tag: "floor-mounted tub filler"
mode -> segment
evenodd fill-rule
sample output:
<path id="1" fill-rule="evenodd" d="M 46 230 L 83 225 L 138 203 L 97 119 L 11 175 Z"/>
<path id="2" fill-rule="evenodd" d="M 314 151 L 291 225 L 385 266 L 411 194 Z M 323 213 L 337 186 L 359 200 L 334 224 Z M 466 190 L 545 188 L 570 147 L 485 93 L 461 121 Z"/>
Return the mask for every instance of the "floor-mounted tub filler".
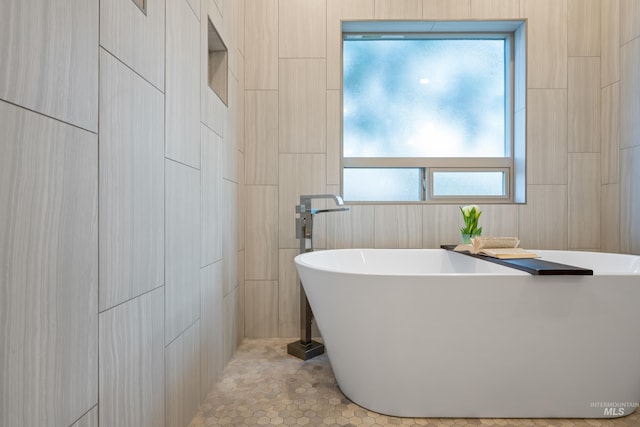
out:
<path id="1" fill-rule="evenodd" d="M 537 276 L 467 256 L 439 249 L 347 249 L 312 252 L 297 256 L 295 262 L 323 338 L 338 385 L 347 397 L 365 408 L 385 414 L 403 417 L 574 418 L 608 418 L 627 415 L 635 410 L 640 400 L 640 256 L 560 251 L 537 251 L 541 259 L 593 269 L 593 276 Z"/>

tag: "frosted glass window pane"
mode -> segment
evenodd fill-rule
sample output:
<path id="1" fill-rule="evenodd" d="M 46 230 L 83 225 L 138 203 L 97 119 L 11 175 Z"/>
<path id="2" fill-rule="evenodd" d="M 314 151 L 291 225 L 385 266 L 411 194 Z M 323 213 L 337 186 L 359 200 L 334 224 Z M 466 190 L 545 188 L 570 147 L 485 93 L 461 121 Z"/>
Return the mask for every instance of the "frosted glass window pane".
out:
<path id="1" fill-rule="evenodd" d="M 343 45 L 343 153 L 345 157 L 506 157 L 505 120 L 505 41 L 489 39 L 352 40 L 346 39 Z"/>
<path id="2" fill-rule="evenodd" d="M 376 168 L 345 168 L 343 178 L 344 199 L 350 201 L 420 201 L 420 170 L 400 168 L 395 169 L 387 168 L 382 169 Z"/>
<path id="3" fill-rule="evenodd" d="M 505 191 L 504 181 L 505 177 L 503 172 L 433 172 L 433 196 L 505 196 Z"/>

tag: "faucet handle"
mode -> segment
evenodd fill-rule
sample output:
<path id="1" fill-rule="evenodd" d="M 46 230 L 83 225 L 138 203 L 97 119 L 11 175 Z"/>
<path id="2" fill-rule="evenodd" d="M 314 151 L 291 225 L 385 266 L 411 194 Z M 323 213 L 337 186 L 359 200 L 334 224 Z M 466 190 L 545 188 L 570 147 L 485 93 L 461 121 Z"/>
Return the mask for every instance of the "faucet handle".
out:
<path id="1" fill-rule="evenodd" d="M 300 195 L 300 201 L 301 205 L 308 206 L 310 208 L 312 199 L 316 199 L 329 198 L 334 200 L 337 206 L 344 206 L 344 201 L 340 196 L 332 194 L 318 194 L 316 195 Z"/>

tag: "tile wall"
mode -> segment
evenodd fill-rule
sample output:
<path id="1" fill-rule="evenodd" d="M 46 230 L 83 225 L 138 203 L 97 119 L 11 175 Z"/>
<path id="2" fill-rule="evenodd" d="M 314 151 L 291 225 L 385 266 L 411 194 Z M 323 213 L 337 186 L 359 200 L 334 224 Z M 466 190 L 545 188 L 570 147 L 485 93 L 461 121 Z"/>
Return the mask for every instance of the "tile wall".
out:
<path id="1" fill-rule="evenodd" d="M 186 426 L 244 337 L 244 290 L 238 268 L 244 259 L 244 216 L 241 211 L 244 199 L 244 0 L 147 0 L 146 15 L 130 0 L 7 0 L 0 5 L 0 249 L 0 426 Z M 226 107 L 207 86 L 207 27 L 210 19 L 229 49 L 229 103 Z"/>
<path id="2" fill-rule="evenodd" d="M 298 333 L 298 285 L 292 260 L 298 251 L 294 233 L 295 207 L 300 193 L 340 193 L 341 20 L 402 19 L 528 19 L 528 73 L 526 113 L 527 121 L 527 203 L 522 205 L 483 205 L 483 228 L 488 235 L 518 235 L 526 248 L 622 251 L 640 253 L 640 88 L 637 83 L 640 72 L 640 7 L 636 0 L 246 0 L 245 19 L 245 94 L 246 178 L 247 213 L 260 209 L 260 215 L 247 215 L 245 243 L 247 257 L 245 261 L 246 306 L 254 308 L 244 316 L 246 337 L 295 337 Z M 350 212 L 318 216 L 315 232 L 317 248 L 371 247 L 388 248 L 405 247 L 430 248 L 459 240 L 460 219 L 457 205 L 359 205 L 352 206 Z"/>

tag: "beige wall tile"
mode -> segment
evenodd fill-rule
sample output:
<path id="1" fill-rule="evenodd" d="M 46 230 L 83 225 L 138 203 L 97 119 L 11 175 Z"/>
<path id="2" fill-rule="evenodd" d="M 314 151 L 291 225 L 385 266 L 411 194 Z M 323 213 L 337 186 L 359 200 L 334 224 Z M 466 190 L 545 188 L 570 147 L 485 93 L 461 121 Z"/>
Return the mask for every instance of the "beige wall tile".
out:
<path id="1" fill-rule="evenodd" d="M 640 145 L 640 116 L 640 79 L 637 77 L 640 76 L 640 38 L 636 38 L 631 42 L 621 47 L 621 69 L 620 92 L 620 118 L 621 122 L 620 141 L 620 146 L 623 148 Z"/>
<path id="2" fill-rule="evenodd" d="M 236 130 L 237 148 L 241 153 L 246 153 L 245 119 L 246 112 L 245 97 L 245 85 L 244 80 L 245 70 L 245 66 L 243 57 L 239 56 L 239 74 L 237 82 L 238 86 L 237 91 L 235 110 L 234 112 L 237 116 L 236 123 Z"/>
<path id="3" fill-rule="evenodd" d="M 236 213 L 238 222 L 238 234 L 237 239 L 238 251 L 245 251 L 246 220 L 246 216 L 247 212 L 246 207 L 246 186 L 244 180 L 245 170 L 245 157 L 243 153 L 238 153 L 238 164 L 240 181 L 238 184 L 238 204 Z"/>
<path id="4" fill-rule="evenodd" d="M 164 425 L 164 318 L 164 288 L 159 288 L 102 313 L 99 318 L 100 334 L 100 366 L 99 370 L 100 386 L 100 425 L 129 427 L 152 427 Z"/>
<path id="5" fill-rule="evenodd" d="M 640 36 L 640 3 L 636 0 L 620 0 L 620 45 L 624 45 L 633 39 Z"/>
<path id="6" fill-rule="evenodd" d="M 187 0 L 188 3 L 197 19 L 200 20 L 200 0 Z"/>
<path id="7" fill-rule="evenodd" d="M 416 205 L 375 205 L 375 248 L 418 248 L 422 247 L 422 206 Z"/>
<path id="8" fill-rule="evenodd" d="M 222 264 L 220 261 L 201 269 L 201 315 L 200 319 L 201 367 L 200 399 L 203 400 L 220 377 L 224 368 L 223 339 L 223 297 L 222 274 Z"/>
<path id="9" fill-rule="evenodd" d="M 279 0 L 279 58 L 324 58 L 326 54 L 326 0 Z"/>
<path id="10" fill-rule="evenodd" d="M 567 222 L 568 218 L 567 185 L 528 185 L 527 204 L 519 206 L 518 220 L 519 230 L 518 234 L 521 242 L 521 247 L 536 249 L 566 249 L 568 242 Z"/>
<path id="11" fill-rule="evenodd" d="M 327 184 L 340 185 L 342 172 L 341 169 L 342 147 L 342 106 L 341 91 L 331 90 L 327 90 L 327 139 L 326 143 L 327 155 Z"/>
<path id="12" fill-rule="evenodd" d="M 235 353 L 237 346 L 238 327 L 237 318 L 237 311 L 239 303 L 238 301 L 239 295 L 237 291 L 239 288 L 234 288 L 229 294 L 225 295 L 223 302 L 223 314 L 224 318 L 223 337 L 223 344 L 225 361 L 225 365 L 229 362 Z"/>
<path id="13" fill-rule="evenodd" d="M 223 283 L 224 295 L 227 296 L 231 291 L 237 287 L 238 281 L 237 269 L 238 267 L 237 260 L 238 248 L 238 221 L 239 219 L 237 214 L 239 205 L 238 200 L 238 184 L 224 180 L 224 200 L 223 204 L 226 210 L 224 222 L 223 239 Z"/>
<path id="14" fill-rule="evenodd" d="M 272 185 L 278 183 L 278 121 L 278 91 L 245 91 L 245 98 L 246 113 L 245 118 L 246 140 L 246 179 L 247 185 Z"/>
<path id="15" fill-rule="evenodd" d="M 237 19 L 236 23 L 237 39 L 237 47 L 240 55 L 244 57 L 245 47 L 245 27 L 246 5 L 245 0 L 237 0 L 237 8 L 238 8 L 236 17 Z"/>
<path id="16" fill-rule="evenodd" d="M 375 226 L 374 221 L 375 211 L 374 206 L 368 205 L 353 205 L 348 207 L 350 211 L 331 213 L 327 214 L 327 249 L 354 248 L 373 248 L 375 245 Z"/>
<path id="17" fill-rule="evenodd" d="M 163 284 L 164 278 L 164 98 L 160 92 L 104 50 L 101 50 L 100 71 L 100 111 L 101 133 L 99 148 L 100 164 L 99 176 L 100 234 L 100 311 L 105 310 Z"/>
<path id="18" fill-rule="evenodd" d="M 300 295 L 299 280 L 295 266 L 294 259 L 300 252 L 295 249 L 281 249 L 279 252 L 279 270 L 278 293 L 278 337 L 295 337 L 300 338 Z"/>
<path id="19" fill-rule="evenodd" d="M 324 153 L 326 149 L 326 61 L 322 59 L 281 59 L 280 63 L 279 86 L 279 152 L 284 153 Z"/>
<path id="20" fill-rule="evenodd" d="M 36 0 L 10 0 L 3 3 L 0 25 L 4 32 L 0 40 L 0 98 L 7 101 L 92 131 L 97 132 L 98 123 L 98 3 L 94 1 L 72 0 L 65 2 L 43 2 Z"/>
<path id="21" fill-rule="evenodd" d="M 341 89 L 342 85 L 342 64 L 341 55 L 342 35 L 341 20 L 364 20 L 373 19 L 374 15 L 374 0 L 327 0 L 327 27 L 326 31 L 327 45 L 326 49 L 327 61 L 327 89 Z"/>
<path id="22" fill-rule="evenodd" d="M 100 1 L 100 45 L 122 61 L 160 90 L 164 91 L 165 54 L 164 50 L 165 34 L 165 0 L 155 1 L 147 1 L 145 14 L 130 0 Z"/>
<path id="23" fill-rule="evenodd" d="M 165 306 L 165 336 L 167 345 L 191 325 L 200 315 L 200 240 L 200 172 L 194 169 L 167 159 L 165 165 L 166 206 L 165 217 Z"/>
<path id="24" fill-rule="evenodd" d="M 99 423 L 98 416 L 98 406 L 96 405 L 88 412 L 84 415 L 78 421 L 74 423 L 71 427 L 98 427 Z"/>
<path id="25" fill-rule="evenodd" d="M 521 0 L 520 7 L 521 18 L 528 18 L 528 43 L 527 47 L 528 63 L 527 76 L 529 88 L 567 88 L 567 82 L 567 15 L 567 0 Z"/>
<path id="26" fill-rule="evenodd" d="M 183 427 L 189 424 L 193 415 L 197 410 L 200 400 L 200 329 L 198 321 L 190 327 L 165 348 L 165 427 Z"/>
<path id="27" fill-rule="evenodd" d="M 431 249 L 436 248 L 440 248 L 440 245 L 447 244 L 458 244 L 461 240 L 460 228 L 463 227 L 463 220 L 458 205 L 424 205 L 422 209 L 423 224 L 422 229 L 423 238 L 422 247 Z"/>
<path id="28" fill-rule="evenodd" d="M 98 322 L 98 144 L 96 135 L 66 124 L 0 101 L 0 255 L 2 262 L 0 288 L 0 377 L 0 426 L 70 425 L 98 402 Z"/>
<path id="29" fill-rule="evenodd" d="M 619 183 L 619 178 L 620 114 L 620 104 L 619 83 L 617 82 L 602 89 L 601 128 L 601 174 L 602 184 Z"/>
<path id="30" fill-rule="evenodd" d="M 600 81 L 600 59 L 596 57 L 571 57 L 569 63 L 568 116 L 569 127 L 568 132 L 568 152 L 600 152 L 600 102 L 601 98 Z"/>
<path id="31" fill-rule="evenodd" d="M 228 180 L 237 183 L 239 182 L 238 171 L 238 141 L 236 131 L 237 131 L 238 109 L 238 83 L 235 77 L 229 78 L 229 90 L 228 111 L 236 112 L 233 114 L 226 114 L 225 119 L 223 141 L 223 177 Z"/>
<path id="32" fill-rule="evenodd" d="M 519 8 L 519 0 L 471 0 L 471 17 L 475 19 L 511 19 L 520 17 Z"/>
<path id="33" fill-rule="evenodd" d="M 246 14 L 245 19 L 245 62 L 246 68 L 245 79 L 246 89 L 278 89 L 278 51 L 279 47 L 278 36 L 278 0 L 246 0 L 245 5 Z"/>
<path id="34" fill-rule="evenodd" d="M 568 225 L 569 249 L 591 249 L 600 247 L 600 210 L 601 202 L 600 197 L 601 189 L 599 168 L 600 164 L 600 153 L 569 153 L 569 167 L 568 208 L 569 220 Z"/>
<path id="35" fill-rule="evenodd" d="M 506 236 L 518 236 L 518 206 L 512 205 L 493 205 L 479 204 L 481 210 L 483 211 L 479 222 L 483 229 L 482 235 L 495 237 Z M 461 227 L 463 226 L 461 214 L 460 215 Z"/>
<path id="36" fill-rule="evenodd" d="M 621 251 L 627 253 L 640 254 L 640 146 L 621 150 L 620 199 L 620 239 Z"/>
<path id="37" fill-rule="evenodd" d="M 429 19 L 468 19 L 470 16 L 470 0 L 423 0 L 423 18 L 428 20 Z"/>
<path id="38" fill-rule="evenodd" d="M 602 87 L 612 84 L 620 79 L 620 0 L 601 0 L 601 83 Z"/>
<path id="39" fill-rule="evenodd" d="M 265 281 L 278 279 L 278 186 L 249 186 L 246 188 L 248 217 L 247 228 L 246 255 L 251 261 L 246 267 L 246 279 Z"/>
<path id="40" fill-rule="evenodd" d="M 529 184 L 567 184 L 567 179 L 567 91 L 563 89 L 547 89 L 539 90 L 528 90 L 527 157 L 527 176 Z"/>
<path id="41" fill-rule="evenodd" d="M 601 245 L 600 249 L 604 252 L 620 252 L 620 196 L 618 184 L 609 184 L 607 185 L 602 185 L 600 217 L 601 222 L 600 226 L 601 238 Z"/>
<path id="42" fill-rule="evenodd" d="M 295 206 L 299 204 L 301 195 L 324 194 L 326 190 L 326 169 L 325 154 L 281 154 L 279 161 L 279 186 L 278 190 L 279 204 L 279 245 L 280 249 L 289 248 L 299 248 L 299 244 L 295 237 Z M 314 237 L 319 238 L 324 235 L 323 216 L 318 214 L 314 223 Z"/>
<path id="43" fill-rule="evenodd" d="M 600 44 L 601 0 L 568 0 L 568 56 L 600 56 Z"/>
<path id="44" fill-rule="evenodd" d="M 179 162 L 200 169 L 200 66 L 200 24 L 186 1 L 167 1 L 166 70 L 165 127 L 165 156 Z"/>
<path id="45" fill-rule="evenodd" d="M 202 150 L 201 171 L 201 237 L 201 267 L 205 266 L 222 259 L 222 237 L 224 222 L 223 186 L 222 167 L 222 141 L 220 137 L 204 125 L 201 125 L 202 140 L 201 145 Z"/>
<path id="46" fill-rule="evenodd" d="M 253 281 L 249 280 L 245 282 L 245 299 L 246 315 L 245 334 L 247 338 L 256 338 L 275 337 L 278 333 L 278 281 Z"/>
<path id="47" fill-rule="evenodd" d="M 420 19 L 422 15 L 422 0 L 375 0 L 375 19 Z"/>
<path id="48" fill-rule="evenodd" d="M 245 312 L 246 314 L 245 303 L 246 287 L 245 272 L 244 274 L 246 264 L 245 260 L 246 258 L 244 250 L 238 252 L 238 273 L 239 279 L 238 288 L 238 302 L 236 310 L 236 320 L 237 324 L 236 333 L 236 347 L 241 344 L 245 337 Z"/>

